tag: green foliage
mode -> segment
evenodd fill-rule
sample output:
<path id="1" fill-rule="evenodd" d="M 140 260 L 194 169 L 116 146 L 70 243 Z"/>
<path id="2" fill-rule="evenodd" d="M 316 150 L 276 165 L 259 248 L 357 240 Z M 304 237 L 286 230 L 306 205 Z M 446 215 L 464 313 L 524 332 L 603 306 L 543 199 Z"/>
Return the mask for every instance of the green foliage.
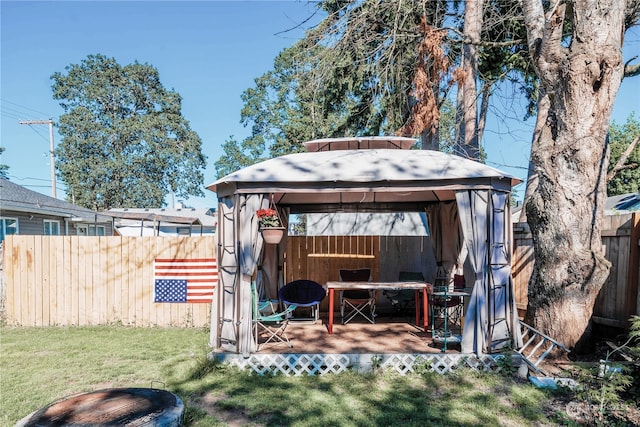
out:
<path id="1" fill-rule="evenodd" d="M 483 11 L 483 17 L 482 40 L 503 42 L 499 45 L 488 44 L 479 48 L 479 71 L 484 87 L 483 92 L 499 81 L 507 81 L 513 84 L 518 91 L 523 94 L 527 102 L 525 119 L 536 115 L 538 96 L 538 81 L 528 50 L 526 42 L 527 35 L 520 2 L 515 2 L 511 0 L 491 0 L 486 2 Z"/>
<path id="2" fill-rule="evenodd" d="M 613 350 L 607 351 L 605 358 L 601 360 L 599 364 L 589 369 L 577 369 L 578 381 L 582 386 L 578 391 L 577 397 L 587 403 L 592 409 L 589 415 L 594 425 L 616 425 L 617 412 L 624 407 L 625 402 L 640 402 L 640 316 L 632 316 L 630 320 L 630 330 L 626 340 Z M 631 354 L 633 358 L 630 362 L 621 362 L 616 359 L 616 354 L 623 351 L 627 354 Z"/>
<path id="3" fill-rule="evenodd" d="M 607 194 L 611 196 L 637 192 L 640 191 L 640 144 L 637 144 L 631 153 L 622 169 L 618 171 L 614 177 L 607 184 Z M 609 173 L 627 148 L 635 139 L 640 137 L 640 121 L 633 112 L 627 119 L 626 123 L 620 125 L 615 122 L 612 123 L 609 129 L 610 159 L 609 164 Z"/>
<path id="4" fill-rule="evenodd" d="M 394 134 L 407 123 L 415 99 L 410 96 L 417 65 L 418 46 L 423 36 L 417 27 L 421 17 L 426 15 L 428 23 L 437 29 L 447 27 L 449 36 L 443 48 L 453 65 L 458 61 L 461 43 L 459 32 L 450 28 L 462 28 L 461 3 L 440 0 L 427 2 L 416 0 L 396 2 L 326 0 L 318 4 L 327 15 L 316 27 L 308 31 L 303 39 L 281 52 L 274 62 L 273 69 L 255 80 L 255 86 L 243 92 L 242 124 L 251 128 L 251 136 L 240 142 L 230 139 L 224 146 L 224 154 L 216 163 L 217 176 L 221 177 L 243 167 L 273 157 L 305 150 L 302 142 L 319 138 Z M 486 86 L 481 95 L 488 98 L 495 82 L 507 80 L 516 85 L 530 100 L 528 115 L 532 114 L 537 96 L 536 79 L 528 60 L 523 21 L 518 19 L 519 3 L 508 0 L 492 0 L 487 3 L 483 38 L 491 42 L 498 41 L 504 45 L 481 47 L 479 62 L 480 77 Z M 455 140 L 455 106 L 447 101 L 451 87 L 450 82 L 444 81 L 435 89 L 441 113 L 438 134 L 445 151 L 452 151 Z"/>
<path id="5" fill-rule="evenodd" d="M 501 375 L 508 377 L 512 376 L 518 371 L 514 363 L 513 358 L 510 354 L 506 354 L 501 356 L 502 357 L 497 358 L 496 363 L 500 369 L 499 371 Z"/>
<path id="6" fill-rule="evenodd" d="M 0 178 L 8 179 L 8 172 L 9 166 L 4 164 L 0 164 Z M 0 158 L 5 149 L 5 147 L 0 147 Z"/>
<path id="7" fill-rule="evenodd" d="M 172 192 L 178 197 L 202 196 L 203 170 L 207 160 L 201 151 L 201 141 L 181 112 L 181 97 L 177 92 L 166 90 L 160 82 L 158 71 L 150 65 L 137 63 L 122 66 L 113 59 L 102 55 L 90 55 L 80 63 L 66 66 L 66 74 L 57 72 L 52 75 L 53 98 L 58 100 L 66 113 L 60 117 L 59 128 L 62 140 L 56 150 L 56 166 L 59 177 L 67 184 L 67 196 L 77 204 L 95 210 L 123 207 L 162 207 L 166 196 Z"/>
<path id="8" fill-rule="evenodd" d="M 408 93 L 415 64 L 416 46 L 420 36 L 416 31 L 423 3 L 414 0 L 400 4 L 371 2 L 325 2 L 320 5 L 329 14 L 317 27 L 309 31 L 303 39 L 281 52 L 274 61 L 273 69 L 255 80 L 255 86 L 245 91 L 242 96 L 244 103 L 241 116 L 242 124 L 251 127 L 252 135 L 240 143 L 230 140 L 224 147 L 225 154 L 216 164 L 217 176 L 221 177 L 242 167 L 273 157 L 304 150 L 303 142 L 319 138 L 388 134 L 392 134 L 404 124 L 409 114 Z M 401 22 L 402 36 L 392 38 L 394 26 Z"/>

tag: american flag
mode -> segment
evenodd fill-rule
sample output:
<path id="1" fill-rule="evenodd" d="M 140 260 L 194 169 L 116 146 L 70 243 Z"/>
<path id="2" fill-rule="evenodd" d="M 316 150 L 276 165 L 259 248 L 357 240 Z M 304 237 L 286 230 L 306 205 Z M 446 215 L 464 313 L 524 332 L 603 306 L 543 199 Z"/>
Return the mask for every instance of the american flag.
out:
<path id="1" fill-rule="evenodd" d="M 155 259 L 154 266 L 154 302 L 185 303 L 211 303 L 213 298 L 213 291 L 218 279 L 216 259 L 211 258 L 205 259 Z"/>

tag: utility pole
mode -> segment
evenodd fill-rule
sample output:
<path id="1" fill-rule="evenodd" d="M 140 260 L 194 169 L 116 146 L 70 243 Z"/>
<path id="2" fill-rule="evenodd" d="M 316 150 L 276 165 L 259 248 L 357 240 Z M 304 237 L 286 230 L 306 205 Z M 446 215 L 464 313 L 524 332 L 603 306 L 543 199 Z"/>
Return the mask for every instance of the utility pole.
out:
<path id="1" fill-rule="evenodd" d="M 28 125 L 37 124 L 49 124 L 50 153 L 51 174 L 52 192 L 52 197 L 56 199 L 56 190 L 55 169 L 54 150 L 53 127 L 53 119 L 47 120 L 20 121 L 19 124 L 24 124 Z"/>

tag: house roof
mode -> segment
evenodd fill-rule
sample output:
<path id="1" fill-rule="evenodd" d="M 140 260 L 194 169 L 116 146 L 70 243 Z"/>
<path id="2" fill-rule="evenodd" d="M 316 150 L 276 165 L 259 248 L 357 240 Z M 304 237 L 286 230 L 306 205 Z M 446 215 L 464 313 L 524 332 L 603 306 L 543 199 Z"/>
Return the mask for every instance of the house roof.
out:
<path id="1" fill-rule="evenodd" d="M 232 173 L 210 184 L 207 188 L 217 193 L 219 197 L 239 193 L 270 193 L 277 204 L 290 206 L 293 212 L 327 212 L 329 207 L 350 207 L 350 210 L 415 210 L 417 204 L 450 200 L 455 200 L 455 191 L 462 189 L 499 188 L 507 190 L 519 183 L 519 179 L 487 165 L 455 155 L 428 150 L 390 149 L 334 149 L 323 151 L 290 154 L 261 162 Z M 342 146 L 348 146 L 351 142 L 342 142 Z"/>
<path id="2" fill-rule="evenodd" d="M 178 224 L 201 225 L 207 227 L 215 227 L 217 223 L 217 215 L 215 215 L 215 210 L 208 208 L 177 208 L 173 209 L 165 208 L 115 208 L 103 213 L 113 217 L 128 220 L 137 220 L 165 222 Z"/>
<path id="3" fill-rule="evenodd" d="M 606 202 L 605 209 L 606 213 L 620 213 L 636 211 L 640 211 L 640 192 L 635 193 L 630 193 L 621 195 L 613 196 L 608 197 Z"/>
<path id="4" fill-rule="evenodd" d="M 621 195 L 611 196 L 607 197 L 605 204 L 604 215 L 611 215 L 627 213 L 636 211 L 640 211 L 640 192 L 636 193 L 629 193 Z M 511 209 L 513 222 L 520 222 L 520 213 L 524 206 L 520 205 Z"/>
<path id="5" fill-rule="evenodd" d="M 94 211 L 33 191 L 3 178 L 0 181 L 0 212 L 12 211 L 42 214 L 67 218 L 79 219 L 88 222 L 110 222 L 111 218 L 100 214 Z"/>

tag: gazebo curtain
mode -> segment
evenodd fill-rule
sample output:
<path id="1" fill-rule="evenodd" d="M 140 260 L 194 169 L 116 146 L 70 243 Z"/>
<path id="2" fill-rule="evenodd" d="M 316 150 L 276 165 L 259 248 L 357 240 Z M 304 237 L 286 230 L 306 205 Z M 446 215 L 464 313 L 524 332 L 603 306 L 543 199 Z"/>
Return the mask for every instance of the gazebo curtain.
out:
<path id="1" fill-rule="evenodd" d="M 489 317 L 494 320 L 492 326 L 489 330 L 490 344 L 488 351 L 493 352 L 506 347 L 522 348 L 522 339 L 518 316 L 511 268 L 512 256 L 510 245 L 512 241 L 512 234 L 509 206 L 509 195 L 504 192 L 492 191 L 491 196 L 491 209 L 492 215 L 490 240 L 492 244 L 489 252 L 489 282 L 495 296 L 490 303 L 488 307 L 490 311 Z"/>
<path id="2" fill-rule="evenodd" d="M 460 230 L 459 213 L 456 202 L 446 202 L 431 205 L 427 210 L 428 224 L 430 234 L 434 253 L 438 267 L 447 272 L 450 279 L 454 270 L 459 267 L 459 255 L 462 249 L 462 238 Z"/>
<path id="3" fill-rule="evenodd" d="M 252 323 L 252 308 L 251 281 L 257 277 L 257 267 L 264 242 L 259 236 L 259 223 L 255 212 L 260 208 L 269 206 L 267 195 L 257 194 L 236 194 L 219 199 L 219 229 L 222 233 L 218 236 L 219 246 L 219 282 L 214 295 L 216 300 L 212 306 L 211 333 L 211 344 L 215 347 L 220 347 L 226 350 L 236 351 L 246 356 L 256 349 L 251 333 Z"/>
<path id="4" fill-rule="evenodd" d="M 484 309 L 488 298 L 486 286 L 486 270 L 488 234 L 487 217 L 487 207 L 488 191 L 475 191 L 460 191 L 456 193 L 457 202 L 460 214 L 460 220 L 468 255 L 468 259 L 475 273 L 473 286 L 465 317 L 465 323 L 462 336 L 461 349 L 462 353 L 483 353 L 487 339 L 487 328 L 488 324 L 487 313 Z"/>
<path id="5" fill-rule="evenodd" d="M 228 230 L 219 237 L 220 247 L 223 248 L 220 258 L 221 270 L 217 292 L 217 303 L 212 307 L 211 334 L 211 344 L 229 350 L 236 351 L 246 356 L 257 349 L 252 332 L 252 306 L 251 281 L 255 279 L 259 295 L 263 298 L 276 299 L 279 288 L 283 286 L 281 255 L 286 247 L 286 237 L 277 245 L 265 244 L 259 229 L 259 222 L 256 211 L 270 207 L 269 194 L 237 194 L 233 196 L 222 198 L 219 202 L 219 209 L 230 214 L 219 216 L 224 225 L 219 228 Z M 288 227 L 288 209 L 277 209 L 284 227 Z M 233 245 L 237 240 L 237 248 Z"/>
<path id="6" fill-rule="evenodd" d="M 508 200 L 508 193 L 489 190 L 467 190 L 457 192 L 456 197 L 460 215 L 460 220 L 468 253 L 468 259 L 475 273 L 475 279 L 465 318 L 461 347 L 462 353 L 489 353 L 507 346 L 518 348 L 522 345 L 511 275 L 510 256 L 510 236 L 508 229 L 510 222 Z"/>

